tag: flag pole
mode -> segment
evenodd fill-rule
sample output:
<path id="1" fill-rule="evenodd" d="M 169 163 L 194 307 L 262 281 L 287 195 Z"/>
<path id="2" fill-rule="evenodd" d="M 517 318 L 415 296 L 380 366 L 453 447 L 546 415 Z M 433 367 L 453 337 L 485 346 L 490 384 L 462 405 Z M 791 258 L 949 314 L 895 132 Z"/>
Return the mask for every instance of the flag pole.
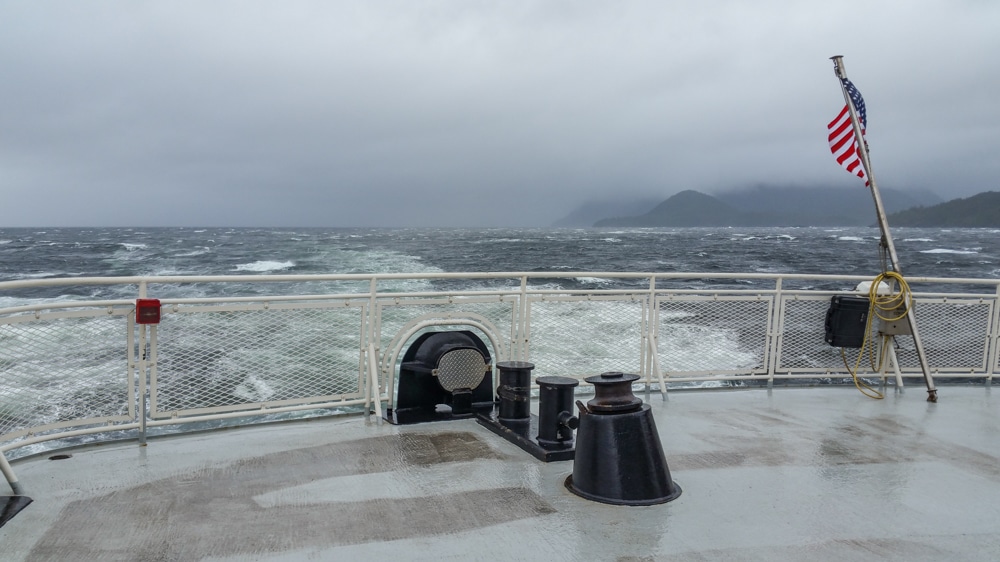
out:
<path id="1" fill-rule="evenodd" d="M 867 144 L 862 134 L 862 130 L 856 110 L 845 85 L 843 80 L 847 78 L 842 56 L 833 56 L 835 74 L 838 78 L 851 118 L 857 150 L 861 158 L 876 209 L 881 235 L 880 245 L 888 252 L 893 270 L 897 274 L 902 275 L 899 265 L 898 258 L 889 229 L 885 212 L 872 169 L 869 157 Z M 912 306 L 908 306 L 906 317 L 927 388 L 929 402 L 937 402 L 937 391 L 927 361 L 917 327 L 916 320 Z"/>

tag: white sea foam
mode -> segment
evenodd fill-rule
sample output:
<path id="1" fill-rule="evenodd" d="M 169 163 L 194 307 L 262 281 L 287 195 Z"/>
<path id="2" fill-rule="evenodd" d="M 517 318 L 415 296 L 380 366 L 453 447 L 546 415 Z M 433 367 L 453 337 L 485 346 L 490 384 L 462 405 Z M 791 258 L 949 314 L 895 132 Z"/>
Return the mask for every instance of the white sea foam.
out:
<path id="1" fill-rule="evenodd" d="M 928 238 L 907 238 L 902 240 L 904 242 L 932 242 L 935 240 Z"/>
<path id="2" fill-rule="evenodd" d="M 616 281 L 610 279 L 593 277 L 576 277 L 576 281 L 583 283 L 602 284 L 612 284 L 616 282 Z"/>
<path id="3" fill-rule="evenodd" d="M 146 249 L 148 244 L 138 243 L 120 243 L 120 245 L 124 247 L 127 251 L 132 252 L 137 250 Z"/>
<path id="4" fill-rule="evenodd" d="M 260 260 L 250 263 L 242 264 L 238 264 L 234 270 L 239 271 L 264 272 L 271 271 L 278 271 L 288 269 L 295 266 L 295 263 L 291 261 L 286 261 L 282 262 L 267 260 Z"/>
<path id="5" fill-rule="evenodd" d="M 491 239 L 485 239 L 477 241 L 472 241 L 469 243 L 476 244 L 482 244 L 505 243 L 515 243 L 525 241 L 521 238 L 493 238 Z"/>
<path id="6" fill-rule="evenodd" d="M 211 250 L 207 247 L 201 247 L 200 249 L 194 250 L 189 252 L 176 254 L 172 257 L 192 257 L 206 254 Z"/>
<path id="7" fill-rule="evenodd" d="M 273 388 L 265 380 L 253 375 L 249 375 L 244 383 L 237 385 L 233 391 L 234 395 L 249 402 L 263 402 L 268 400 L 275 392 Z"/>
<path id="8" fill-rule="evenodd" d="M 661 311 L 659 315 L 661 320 L 674 319 L 680 319 L 696 317 L 698 315 L 692 312 L 682 311 Z"/>
<path id="9" fill-rule="evenodd" d="M 838 241 L 842 241 L 861 242 L 865 240 L 861 237 L 855 236 L 840 236 L 836 238 Z"/>
<path id="10" fill-rule="evenodd" d="M 12 240 L 6 239 L 4 240 L 0 240 L 0 245 L 9 244 L 13 241 Z"/>
<path id="11" fill-rule="evenodd" d="M 36 273 L 31 273 L 19 274 L 14 277 L 20 279 L 42 279 L 56 277 L 63 275 L 63 272 L 40 272 Z"/>
<path id="12" fill-rule="evenodd" d="M 937 248 L 938 249 L 923 250 L 919 253 L 934 254 L 976 254 L 979 252 L 975 249 L 971 249 L 955 250 L 951 249 Z"/>
<path id="13" fill-rule="evenodd" d="M 923 251 L 920 253 L 941 254 L 969 255 L 980 253 L 978 248 L 948 249 L 940 248 L 939 249 L 935 249 Z"/>
<path id="14" fill-rule="evenodd" d="M 155 270 L 152 275 L 159 276 L 165 276 L 182 275 L 186 273 L 175 268 L 163 268 Z"/>

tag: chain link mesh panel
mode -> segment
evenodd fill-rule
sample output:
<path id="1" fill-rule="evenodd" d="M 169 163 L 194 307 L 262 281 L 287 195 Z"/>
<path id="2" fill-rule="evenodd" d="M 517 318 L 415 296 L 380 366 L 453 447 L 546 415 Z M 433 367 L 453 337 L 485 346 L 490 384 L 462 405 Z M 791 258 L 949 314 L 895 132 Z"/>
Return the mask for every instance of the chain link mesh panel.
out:
<path id="1" fill-rule="evenodd" d="M 775 369 L 778 374 L 796 370 L 806 373 L 824 372 L 831 371 L 845 373 L 844 359 L 839 348 L 831 346 L 825 342 L 825 329 L 826 315 L 831 303 L 830 296 L 812 298 L 788 297 L 783 299 L 783 321 L 780 334 L 781 346 Z M 852 368 L 857 359 L 857 349 L 845 349 L 846 355 Z M 862 358 L 861 369 L 864 370 L 869 364 L 868 358 Z"/>
<path id="2" fill-rule="evenodd" d="M 669 299 L 658 299 L 659 314 L 658 351 L 661 370 L 673 376 L 708 373 L 723 374 L 748 374 L 766 370 L 767 358 L 768 325 L 771 314 L 771 299 L 742 300 L 731 297 L 697 296 L 685 296 Z"/>
<path id="3" fill-rule="evenodd" d="M 989 327 L 993 310 L 993 302 L 977 299 L 936 299 L 932 300 L 917 300 L 913 308 L 921 341 L 927 361 L 937 369 L 962 373 L 982 372 L 986 369 L 989 349 Z M 901 369 L 921 371 L 912 336 L 896 336 L 896 351 Z"/>
<path id="4" fill-rule="evenodd" d="M 932 369 L 956 373 L 985 371 L 988 349 L 988 333 L 993 303 L 979 299 L 950 299 L 931 301 L 919 301 L 914 310 L 925 354 Z M 775 371 L 779 373 L 790 371 L 847 373 L 841 349 L 825 344 L 825 314 L 830 305 L 829 298 L 800 298 L 785 298 L 780 358 Z M 902 370 L 921 371 L 912 336 L 900 335 L 894 338 L 895 350 Z M 879 321 L 875 318 L 868 344 L 875 350 L 872 358 L 866 350 L 860 361 L 859 368 L 862 373 L 871 373 L 878 364 L 878 335 Z M 853 368 L 857 364 L 859 349 L 845 349 L 848 364 Z"/>
<path id="5" fill-rule="evenodd" d="M 308 308 L 274 307 L 252 310 L 205 311 L 193 306 L 165 316 L 158 328 L 155 378 L 151 391 L 152 418 L 216 411 L 247 409 L 253 407 L 311 403 L 364 397 L 360 366 L 361 333 L 365 308 L 361 306 L 341 306 L 334 308 Z"/>
<path id="6" fill-rule="evenodd" d="M 0 440 L 10 440 L 30 432 L 41 433 L 50 429 L 134 420 L 135 412 L 131 405 L 129 386 L 127 342 L 127 311 L 123 310 L 109 314 L 106 309 L 73 313 L 77 317 L 60 317 L 49 315 L 38 320 L 23 321 L 20 317 L 13 323 L 0 325 Z"/>
<path id="7" fill-rule="evenodd" d="M 536 367 L 533 373 L 539 376 L 553 375 L 581 378 L 610 371 L 641 373 L 640 361 L 642 345 L 642 301 L 627 297 L 589 298 L 578 297 L 529 298 L 529 328 L 530 360 Z"/>

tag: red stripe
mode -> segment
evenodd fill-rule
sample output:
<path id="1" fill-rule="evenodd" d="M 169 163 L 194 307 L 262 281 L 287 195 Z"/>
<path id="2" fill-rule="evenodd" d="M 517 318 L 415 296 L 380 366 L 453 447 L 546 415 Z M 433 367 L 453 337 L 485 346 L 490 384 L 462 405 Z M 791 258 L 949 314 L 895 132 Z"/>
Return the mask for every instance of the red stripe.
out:
<path id="1" fill-rule="evenodd" d="M 865 180 L 865 186 L 869 185 L 864 167 L 859 157 L 858 144 L 851 119 L 849 117 L 849 108 L 846 104 L 836 118 L 828 124 L 829 133 L 828 138 L 832 153 L 835 157 L 839 165 L 854 175 Z M 861 134 L 863 139 L 865 132 L 862 127 Z"/>
<path id="2" fill-rule="evenodd" d="M 831 138 L 831 151 L 835 154 L 839 153 L 847 142 L 853 142 L 855 138 L 853 134 L 849 134 L 844 136 L 838 141 L 834 144 Z"/>
<path id="3" fill-rule="evenodd" d="M 832 141 L 835 137 L 839 136 L 849 129 L 853 130 L 852 124 L 850 120 L 845 120 L 834 130 L 830 134 L 828 138 Z"/>
<path id="4" fill-rule="evenodd" d="M 856 157 L 856 145 L 852 144 L 848 150 L 846 150 L 837 156 L 837 161 L 841 166 L 845 166 L 844 162 L 850 158 Z"/>
<path id="5" fill-rule="evenodd" d="M 828 124 L 828 129 L 833 128 L 837 122 L 843 118 L 846 113 L 848 113 L 848 107 L 846 104 L 843 109 L 837 117 L 832 121 Z"/>

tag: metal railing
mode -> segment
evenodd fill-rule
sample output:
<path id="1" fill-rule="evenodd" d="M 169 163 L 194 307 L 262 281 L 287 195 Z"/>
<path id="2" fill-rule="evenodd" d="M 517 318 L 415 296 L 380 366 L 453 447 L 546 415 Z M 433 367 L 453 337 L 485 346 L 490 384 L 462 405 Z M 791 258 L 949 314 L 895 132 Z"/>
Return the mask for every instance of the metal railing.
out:
<path id="1" fill-rule="evenodd" d="M 659 390 L 689 386 L 771 385 L 788 380 L 839 379 L 849 376 L 839 349 L 824 344 L 824 317 L 832 295 L 849 293 L 864 276 L 554 272 L 351 275 L 82 278 L 0 282 L 0 295 L 17 302 L 0 310 L 0 453 L 47 441 L 108 432 L 133 432 L 144 441 L 147 428 L 251 416 L 279 416 L 298 411 L 349 408 L 381 412 L 383 401 L 391 408 L 399 359 L 411 341 L 427 330 L 468 329 L 480 335 L 495 361 L 524 360 L 536 363 L 535 374 L 581 378 L 607 371 L 639 372 L 648 388 Z M 1000 280 L 918 278 L 909 279 L 926 354 L 935 377 L 990 381 L 999 369 Z M 895 337 L 890 357 L 877 371 L 862 361 L 863 375 L 897 378 L 922 376 L 909 336 Z M 18 296 L 97 286 L 110 287 L 127 298 L 99 300 L 53 296 Z M 160 297 L 162 319 L 157 326 L 135 324 L 135 298 Z"/>

